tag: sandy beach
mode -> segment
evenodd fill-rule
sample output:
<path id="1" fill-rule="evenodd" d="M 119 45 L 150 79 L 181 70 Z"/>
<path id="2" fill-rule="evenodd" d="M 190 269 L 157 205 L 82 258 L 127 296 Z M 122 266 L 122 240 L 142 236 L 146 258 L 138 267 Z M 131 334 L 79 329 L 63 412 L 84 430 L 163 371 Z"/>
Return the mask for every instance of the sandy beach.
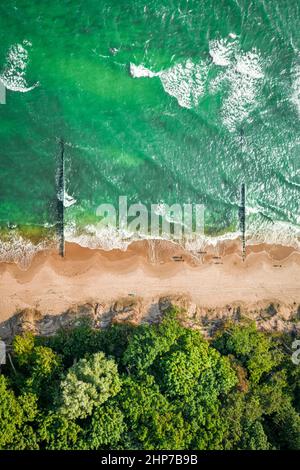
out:
<path id="1" fill-rule="evenodd" d="M 104 301 L 134 295 L 149 299 L 162 295 L 187 295 L 198 305 L 209 307 L 218 307 L 235 302 L 250 305 L 260 302 L 278 302 L 291 305 L 300 304 L 300 253 L 289 247 L 270 245 L 257 245 L 247 247 L 247 257 L 243 262 L 237 241 L 224 243 L 203 253 L 189 254 L 176 245 L 168 243 L 159 243 L 154 246 L 147 241 L 134 243 L 125 251 L 113 250 L 108 252 L 84 248 L 72 243 L 66 243 L 66 255 L 63 259 L 54 251 L 43 251 L 38 253 L 27 270 L 23 270 L 13 263 L 0 263 L 0 321 L 5 321 L 15 313 L 26 308 L 36 308 L 45 314 L 58 314 L 78 303 Z"/>

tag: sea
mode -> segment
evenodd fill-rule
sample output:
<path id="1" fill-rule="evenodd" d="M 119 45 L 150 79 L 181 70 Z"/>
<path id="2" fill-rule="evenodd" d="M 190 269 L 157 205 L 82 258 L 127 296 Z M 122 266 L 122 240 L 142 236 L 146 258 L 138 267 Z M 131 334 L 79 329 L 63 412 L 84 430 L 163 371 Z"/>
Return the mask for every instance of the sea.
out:
<path id="1" fill-rule="evenodd" d="M 158 205 L 163 217 L 165 208 L 173 204 L 201 204 L 205 207 L 204 232 L 199 243 L 204 244 L 240 236 L 239 210 L 241 185 L 245 184 L 246 234 L 249 243 L 273 243 L 299 247 L 300 225 L 300 2 L 296 0 L 55 0 L 50 2 L 33 0 L 1 0 L 0 15 L 0 132 L 0 259 L 5 260 L 29 260 L 33 253 L 56 241 L 57 233 L 57 170 L 62 141 L 64 145 L 64 239 L 95 248 L 126 249 L 133 240 L 152 237 L 140 230 L 130 234 L 118 227 L 98 228 L 97 209 L 100 204 L 111 204 L 118 208 L 119 196 L 127 196 L 129 204 Z"/>

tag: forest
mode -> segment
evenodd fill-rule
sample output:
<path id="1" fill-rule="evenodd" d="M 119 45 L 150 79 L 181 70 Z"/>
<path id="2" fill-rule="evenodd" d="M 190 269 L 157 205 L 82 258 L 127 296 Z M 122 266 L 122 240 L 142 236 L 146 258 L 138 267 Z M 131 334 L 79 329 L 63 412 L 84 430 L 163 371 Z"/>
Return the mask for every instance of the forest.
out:
<path id="1" fill-rule="evenodd" d="M 178 310 L 172 307 L 159 323 L 134 326 L 126 324 L 113 325 L 105 329 L 93 329 L 89 323 L 83 320 L 73 329 L 62 329 L 50 337 L 38 337 L 29 332 L 14 338 L 6 365 L 2 366 L 0 377 L 0 449 L 121 450 L 267 450 L 300 449 L 300 368 L 291 361 L 290 346 L 293 338 L 285 334 L 260 332 L 252 322 L 223 324 L 210 339 L 206 339 L 199 330 L 184 327 L 178 318 Z"/>

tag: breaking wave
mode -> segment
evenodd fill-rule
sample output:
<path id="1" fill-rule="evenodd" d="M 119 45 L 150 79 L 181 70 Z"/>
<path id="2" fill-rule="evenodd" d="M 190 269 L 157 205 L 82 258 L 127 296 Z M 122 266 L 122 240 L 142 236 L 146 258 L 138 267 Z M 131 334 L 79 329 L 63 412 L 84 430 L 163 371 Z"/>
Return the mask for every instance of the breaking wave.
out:
<path id="1" fill-rule="evenodd" d="M 130 70 L 131 76 L 135 78 L 148 77 L 148 78 L 159 77 L 166 93 L 176 98 L 179 105 L 186 108 L 191 108 L 198 105 L 200 97 L 204 95 L 205 87 L 205 83 L 208 71 L 207 65 L 203 62 L 196 64 L 189 59 L 185 63 L 176 65 L 164 71 L 158 72 L 153 72 L 141 65 L 130 64 Z"/>
<path id="2" fill-rule="evenodd" d="M 185 249 L 190 252 L 196 252 L 200 250 L 204 250 L 208 247 L 217 247 L 219 243 L 235 240 L 239 239 L 241 235 L 239 231 L 227 232 L 223 235 L 213 236 L 209 236 L 198 234 L 192 239 L 183 240 L 177 241 L 168 237 L 152 237 L 146 234 L 132 233 L 117 229 L 113 227 L 108 227 L 100 229 L 93 225 L 89 225 L 83 230 L 77 230 L 75 226 L 67 228 L 65 237 L 66 241 L 75 243 L 81 246 L 93 249 L 101 249 L 107 251 L 118 249 L 124 252 L 134 242 L 143 240 L 152 241 L 156 240 L 167 241 L 179 244 Z M 251 228 L 246 233 L 247 245 L 265 244 L 270 245 L 280 245 L 290 247 L 300 251 L 300 227 L 287 223 L 278 221 L 273 223 L 267 222 L 263 223 L 256 227 L 255 224 L 251 224 Z"/>
<path id="3" fill-rule="evenodd" d="M 207 92 L 212 95 L 225 91 L 220 107 L 220 114 L 223 124 L 230 132 L 234 132 L 243 121 L 249 118 L 252 111 L 258 106 L 264 77 L 263 62 L 257 49 L 246 52 L 242 51 L 237 43 L 235 33 L 230 33 L 229 38 L 210 40 L 209 45 L 210 62 L 201 59 L 196 63 L 189 59 L 163 71 L 155 72 L 142 65 L 130 64 L 130 75 L 135 78 L 159 78 L 166 93 L 176 98 L 179 105 L 186 108 L 197 108 L 201 98 Z M 294 100 L 299 100 L 299 91 L 297 87 L 300 82 L 295 82 Z M 214 78 L 209 81 L 209 71 L 214 68 Z"/>
<path id="4" fill-rule="evenodd" d="M 26 79 L 26 70 L 28 62 L 29 56 L 27 49 L 24 46 L 30 47 L 32 45 L 28 42 L 24 40 L 23 44 L 16 44 L 11 46 L 7 55 L 5 64 L 2 72 L 0 78 L 5 87 L 10 90 L 13 91 L 25 93 L 30 91 L 34 89 L 39 84 L 37 83 L 32 86 L 28 86 Z"/>
<path id="5" fill-rule="evenodd" d="M 234 51 L 235 43 L 231 42 L 231 43 L 226 39 L 219 40 L 211 40 L 209 43 L 209 53 L 214 63 L 215 64 L 221 66 L 226 66 L 230 65 Z"/>
<path id="6" fill-rule="evenodd" d="M 46 249 L 49 247 L 49 241 L 45 240 L 35 244 L 28 239 L 23 237 L 19 234 L 13 234 L 5 240 L 0 240 L 0 262 L 10 263 L 14 263 L 18 265 L 20 269 L 24 270 L 28 269 L 34 257 L 37 253 Z"/>
<path id="7" fill-rule="evenodd" d="M 300 118 L 300 63 L 298 63 L 294 65 L 292 72 L 293 79 L 292 86 L 291 103 L 295 106 L 299 116 Z"/>
<path id="8" fill-rule="evenodd" d="M 142 241 L 147 241 L 151 242 L 164 241 L 180 245 L 187 251 L 193 254 L 211 248 L 216 249 L 220 243 L 238 240 L 241 235 L 239 231 L 229 232 L 219 236 L 209 236 L 198 234 L 192 239 L 182 240 L 178 241 L 165 236 L 155 237 L 145 234 L 133 233 L 113 227 L 102 227 L 100 228 L 95 225 L 88 225 L 83 228 L 77 228 L 75 224 L 70 223 L 65 229 L 65 241 L 87 248 L 108 251 L 117 249 L 125 252 L 133 242 Z M 298 251 L 300 250 L 300 227 L 284 222 L 278 221 L 273 223 L 265 221 L 265 223 L 261 223 L 255 227 L 255 224 L 251 224 L 251 228 L 246 232 L 246 239 L 247 245 L 256 245 L 260 244 L 273 245 L 280 245 L 293 248 Z M 13 263 L 17 264 L 20 269 L 24 270 L 28 269 L 34 257 L 38 252 L 54 248 L 55 244 L 55 239 L 51 240 L 44 240 L 36 244 L 16 233 L 5 241 L 0 241 L 0 262 Z"/>

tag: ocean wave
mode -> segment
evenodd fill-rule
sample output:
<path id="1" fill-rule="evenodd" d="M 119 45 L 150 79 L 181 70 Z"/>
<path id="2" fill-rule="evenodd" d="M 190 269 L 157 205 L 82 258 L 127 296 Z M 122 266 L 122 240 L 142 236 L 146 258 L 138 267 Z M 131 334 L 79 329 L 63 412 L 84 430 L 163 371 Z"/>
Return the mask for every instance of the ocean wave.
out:
<path id="1" fill-rule="evenodd" d="M 134 233 L 124 230 L 120 230 L 114 227 L 102 227 L 100 228 L 95 225 L 89 225 L 83 228 L 78 228 L 75 224 L 69 223 L 65 229 L 65 241 L 76 244 L 83 247 L 93 249 L 100 249 L 106 251 L 116 250 L 126 251 L 131 244 L 138 241 L 149 241 L 149 247 L 155 247 L 158 242 L 168 242 L 180 246 L 185 250 L 193 255 L 198 256 L 197 252 L 212 249 L 218 249 L 218 245 L 224 243 L 241 239 L 241 233 L 237 231 L 224 233 L 223 235 L 213 236 L 198 234 L 189 239 L 176 240 L 169 237 L 159 236 L 154 237 L 148 234 Z M 286 222 L 277 221 L 273 223 L 266 221 L 256 225 L 253 223 L 247 227 L 246 236 L 246 245 L 256 245 L 260 244 L 273 245 L 280 245 L 293 248 L 298 251 L 300 250 L 300 227 Z M 56 242 L 55 238 L 45 240 L 35 244 L 26 238 L 16 232 L 11 236 L 0 242 L 0 262 L 14 263 L 18 265 L 20 269 L 25 270 L 29 268 L 33 259 L 38 252 L 54 248 Z"/>
<path id="2" fill-rule="evenodd" d="M 101 249 L 105 251 L 109 251 L 114 249 L 118 249 L 122 251 L 126 251 L 129 245 L 134 241 L 135 241 L 133 235 L 123 230 L 119 230 L 111 226 L 99 228 L 95 225 L 88 225 L 83 229 L 77 230 L 77 227 L 71 223 L 67 225 L 65 232 L 65 240 L 68 242 L 75 243 L 83 247 L 94 249 Z"/>
<path id="3" fill-rule="evenodd" d="M 204 95 L 205 87 L 205 83 L 208 71 L 207 66 L 203 61 L 198 64 L 195 64 L 189 59 L 182 64 L 176 64 L 175 66 L 160 72 L 154 72 L 141 65 L 136 65 L 130 62 L 130 73 L 132 77 L 137 78 L 146 77 L 148 78 L 159 77 L 165 92 L 171 96 L 175 97 L 180 106 L 186 108 L 191 108 L 198 105 L 200 96 Z"/>
<path id="4" fill-rule="evenodd" d="M 68 194 L 64 187 L 57 189 L 57 199 L 62 202 L 64 207 L 67 208 L 75 204 L 76 204 L 77 200 L 72 196 Z M 56 178 L 56 183 L 58 186 L 58 182 L 59 176 L 57 173 Z"/>
<path id="5" fill-rule="evenodd" d="M 227 38 L 219 40 L 216 39 L 209 41 L 209 53 L 212 58 L 213 62 L 217 65 L 226 66 L 230 65 L 234 51 L 235 47 L 235 42 L 229 42 Z M 237 36 L 230 36 L 234 39 Z"/>
<path id="6" fill-rule="evenodd" d="M 160 73 L 160 79 L 164 89 L 168 94 L 176 98 L 180 106 L 187 108 L 198 106 L 200 97 L 204 95 L 205 89 L 205 83 L 207 78 L 208 70 L 207 64 L 202 61 L 198 64 L 193 63 L 189 58 L 185 63 L 176 65 L 173 67 L 165 71 Z"/>
<path id="7" fill-rule="evenodd" d="M 37 82 L 32 86 L 28 86 L 25 76 L 29 57 L 28 51 L 24 46 L 30 47 L 32 45 L 28 42 L 24 40 L 23 44 L 16 44 L 11 46 L 7 55 L 6 60 L 3 71 L 0 76 L 1 81 L 8 90 L 25 93 L 30 91 L 34 89 L 38 84 Z"/>
<path id="8" fill-rule="evenodd" d="M 17 264 L 19 268 L 24 270 L 28 269 L 34 257 L 37 253 L 46 249 L 49 247 L 49 241 L 44 240 L 36 244 L 18 234 L 14 234 L 3 240 L 0 239 L 0 262 L 13 263 Z"/>
<path id="9" fill-rule="evenodd" d="M 300 118 L 300 63 L 296 63 L 298 64 L 295 64 L 292 70 L 292 84 L 291 101 L 294 106 L 295 106 L 299 116 Z"/>
<path id="10" fill-rule="evenodd" d="M 223 125 L 231 132 L 235 132 L 238 127 L 248 118 L 253 110 L 258 106 L 262 88 L 264 75 L 263 71 L 262 60 L 257 50 L 254 50 L 244 53 L 237 48 L 235 49 L 229 48 L 230 55 L 226 56 L 228 60 L 228 64 L 224 64 L 223 69 L 210 84 L 210 93 L 214 94 L 220 91 L 227 86 L 229 90 L 226 97 L 223 101 L 221 107 L 221 114 Z"/>
<path id="11" fill-rule="evenodd" d="M 65 238 L 67 242 L 75 243 L 83 247 L 93 249 L 100 249 L 106 251 L 117 249 L 125 252 L 132 243 L 140 241 L 157 242 L 161 241 L 175 244 L 181 246 L 186 250 L 190 252 L 195 252 L 207 248 L 208 246 L 215 247 L 221 242 L 238 239 L 240 234 L 237 232 L 229 232 L 221 236 L 214 237 L 202 235 L 198 235 L 192 239 L 180 240 L 173 239 L 167 236 L 153 236 L 146 234 L 132 233 L 120 230 L 114 227 L 104 227 L 100 229 L 90 224 L 84 231 L 81 230 L 77 232 L 75 227 L 66 231 Z"/>
<path id="12" fill-rule="evenodd" d="M 179 240 L 174 239 L 168 236 L 164 236 L 154 237 L 149 234 L 134 233 L 124 230 L 120 230 L 114 227 L 103 227 L 99 228 L 95 225 L 90 225 L 83 229 L 77 229 L 75 225 L 71 225 L 66 229 L 65 240 L 71 242 L 76 243 L 84 247 L 107 250 L 118 249 L 126 251 L 129 245 L 134 242 L 143 240 L 152 241 L 156 240 L 173 242 L 180 245 L 188 251 L 194 252 L 205 249 L 207 247 L 216 247 L 220 243 L 239 239 L 241 235 L 240 231 L 226 232 L 222 235 L 212 236 L 197 234 L 190 238 Z M 269 245 L 273 244 L 292 247 L 300 251 L 300 227 L 287 222 L 278 221 L 272 222 L 266 220 L 258 223 L 251 222 L 246 230 L 246 240 L 248 245 L 255 245 L 263 243 Z M 257 212 L 253 208 L 252 213 Z"/>
<path id="13" fill-rule="evenodd" d="M 246 52 L 241 50 L 235 36 L 232 32 L 229 38 L 214 39 L 209 42 L 209 53 L 212 59 L 211 64 L 206 60 L 199 59 L 196 63 L 189 59 L 166 70 L 155 72 L 147 68 L 143 64 L 139 65 L 130 63 L 130 75 L 135 78 L 159 78 L 166 93 L 175 98 L 180 106 L 188 109 L 195 108 L 199 105 L 201 97 L 208 91 L 211 96 L 221 92 L 225 97 L 221 103 L 220 113 L 223 125 L 231 132 L 235 131 L 245 120 L 249 118 L 252 111 L 258 106 L 264 77 L 263 62 L 259 53 L 256 49 Z M 216 76 L 208 83 L 209 73 L 212 67 L 218 68 Z M 300 99 L 296 82 L 293 100 Z"/>
<path id="14" fill-rule="evenodd" d="M 139 78 L 143 77 L 152 78 L 160 75 L 159 74 L 159 73 L 152 72 L 151 70 L 147 68 L 142 65 L 135 65 L 134 63 L 130 63 L 130 75 L 134 78 Z"/>
<path id="15" fill-rule="evenodd" d="M 265 221 L 256 226 L 254 222 L 251 226 L 247 231 L 247 244 L 254 245 L 258 244 L 263 243 L 270 245 L 279 245 L 291 247 L 295 248 L 296 250 L 300 250 L 300 227 L 292 224 L 288 222 L 279 221 L 271 222 Z"/>

